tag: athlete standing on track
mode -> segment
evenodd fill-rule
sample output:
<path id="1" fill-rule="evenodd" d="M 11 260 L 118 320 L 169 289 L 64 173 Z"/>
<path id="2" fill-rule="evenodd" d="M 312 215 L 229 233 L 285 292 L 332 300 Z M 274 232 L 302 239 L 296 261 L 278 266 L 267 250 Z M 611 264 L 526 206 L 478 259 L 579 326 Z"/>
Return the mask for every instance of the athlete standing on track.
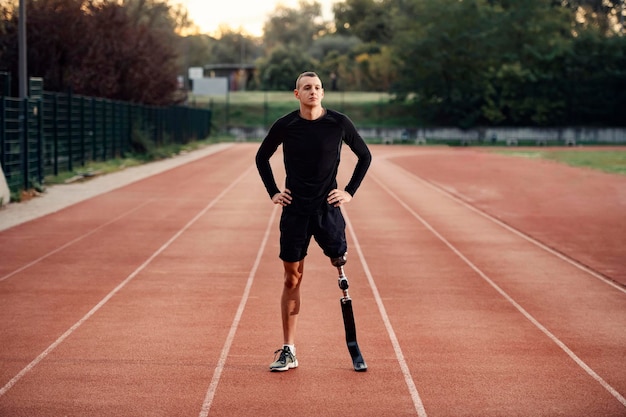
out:
<path id="1" fill-rule="evenodd" d="M 360 185 L 370 165 L 371 155 L 367 146 L 348 117 L 338 112 L 321 107 L 324 91 L 320 78 L 313 72 L 304 72 L 297 78 L 294 93 L 300 108 L 280 118 L 274 123 L 260 147 L 256 156 L 256 164 L 262 180 L 273 203 L 283 207 L 280 223 L 280 255 L 284 268 L 284 284 L 281 299 L 281 312 L 284 338 L 283 347 L 274 353 L 279 357 L 270 366 L 271 371 L 284 371 L 298 366 L 294 344 L 296 327 L 300 306 L 300 285 L 303 277 L 304 261 L 312 235 L 333 264 L 344 263 L 347 250 L 344 219 L 340 207 L 350 201 Z M 336 178 L 340 161 L 341 146 L 344 141 L 358 158 L 352 177 L 344 190 L 338 189 Z M 281 143 L 286 173 L 285 191 L 278 189 L 269 161 Z"/>

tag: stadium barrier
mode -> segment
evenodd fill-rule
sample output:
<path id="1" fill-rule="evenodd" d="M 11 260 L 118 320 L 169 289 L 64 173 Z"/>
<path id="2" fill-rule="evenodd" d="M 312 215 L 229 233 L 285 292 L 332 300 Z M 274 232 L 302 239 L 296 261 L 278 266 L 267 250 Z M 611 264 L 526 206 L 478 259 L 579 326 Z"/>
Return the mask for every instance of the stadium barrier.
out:
<path id="1" fill-rule="evenodd" d="M 385 144 L 448 145 L 464 146 L 477 145 L 528 146 L 566 146 L 589 145 L 624 145 L 626 141 L 626 128 L 613 127 L 478 127 L 467 129 L 462 129 L 454 127 L 434 127 L 428 128 L 380 127 L 376 128 L 357 126 L 359 133 L 366 141 L 377 142 Z M 268 128 L 261 126 L 231 126 L 226 132 L 231 135 L 239 142 L 260 140 L 267 134 Z"/>
<path id="2" fill-rule="evenodd" d="M 175 143 L 182 144 L 207 138 L 211 132 L 211 110 L 180 106 L 158 107 L 92 97 L 42 91 L 24 99 L 0 95 L 0 161 L 8 186 L 12 192 L 33 188 L 42 183 L 46 175 L 55 175 L 64 171 L 72 171 L 90 161 L 103 161 L 127 154 L 137 145 L 138 136 L 156 146 Z"/>

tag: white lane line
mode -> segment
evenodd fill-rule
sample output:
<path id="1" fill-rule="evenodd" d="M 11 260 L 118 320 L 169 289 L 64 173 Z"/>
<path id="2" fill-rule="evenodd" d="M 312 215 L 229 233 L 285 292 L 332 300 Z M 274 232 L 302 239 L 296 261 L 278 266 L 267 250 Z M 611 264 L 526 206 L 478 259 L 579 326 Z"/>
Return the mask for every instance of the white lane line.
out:
<path id="1" fill-rule="evenodd" d="M 254 263 L 248 277 L 245 289 L 235 316 L 232 323 L 215 369 L 203 403 L 199 417 L 207 417 L 209 413 L 224 367 L 244 310 L 248 300 L 250 291 L 252 285 L 263 254 L 265 250 L 278 208 L 278 206 L 275 206 L 267 225 L 265 233 L 260 246 Z"/>
<path id="2" fill-rule="evenodd" d="M 132 280 L 187 230 L 211 208 L 228 192 L 243 179 L 247 176 L 252 169 L 252 167 L 243 173 L 217 196 L 211 201 L 194 217 L 146 260 L 122 282 L 109 293 L 94 307 L 47 348 L 0 389 L 0 398 L 5 394 L 23 377 L 45 358 L 66 339 L 71 335 L 85 322 L 90 318 L 99 310 L 118 292 Z"/>
<path id="3" fill-rule="evenodd" d="M 476 213 L 488 219 L 516 235 L 535 245 L 577 268 L 585 272 L 625 294 L 626 294 L 626 288 L 619 285 L 610 279 L 600 274 L 588 267 L 546 245 L 526 234 L 525 234 L 509 225 L 485 212 L 478 209 L 436 183 L 426 180 L 408 171 L 401 167 L 398 168 L 430 188 L 459 203 Z"/>
<path id="4" fill-rule="evenodd" d="M 78 242 L 104 228 L 109 225 L 114 223 L 155 200 L 151 199 L 144 202 L 136 207 L 103 224 L 80 236 L 47 253 L 36 259 L 28 263 L 0 278 L 0 282 L 1 282 L 17 274 L 47 258 Z"/>
<path id="5" fill-rule="evenodd" d="M 403 375 L 416 411 L 419 417 L 427 417 L 425 409 L 403 354 L 398 340 L 387 313 L 385 307 L 363 253 L 354 230 L 347 214 L 344 209 L 343 213 L 355 248 L 362 264 L 381 316 L 394 350 L 396 357 Z"/>
<path id="6" fill-rule="evenodd" d="M 560 348 L 577 364 L 590 376 L 595 380 L 623 405 L 626 407 L 626 399 L 581 359 L 570 349 L 528 312 L 484 273 L 466 257 L 453 245 L 444 237 L 440 234 L 424 219 L 403 201 L 377 178 L 372 176 L 375 182 L 390 195 L 453 252 L 473 270 L 499 293 L 525 317 L 551 340 Z"/>

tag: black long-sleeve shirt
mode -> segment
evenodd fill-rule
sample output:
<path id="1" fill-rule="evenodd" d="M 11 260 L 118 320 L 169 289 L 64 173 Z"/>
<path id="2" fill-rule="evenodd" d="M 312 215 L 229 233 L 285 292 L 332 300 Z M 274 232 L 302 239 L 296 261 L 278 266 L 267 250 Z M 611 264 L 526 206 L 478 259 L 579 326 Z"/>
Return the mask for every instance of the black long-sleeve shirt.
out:
<path id="1" fill-rule="evenodd" d="M 323 210 L 327 204 L 326 199 L 331 190 L 337 188 L 337 175 L 340 158 L 342 143 L 346 143 L 358 158 L 353 174 L 345 189 L 349 194 L 354 195 L 361 183 L 371 163 L 371 153 L 350 119 L 345 115 L 329 109 L 323 116 L 315 120 L 302 119 L 297 110 L 280 118 L 273 124 L 258 150 L 256 157 L 257 168 L 270 198 L 280 191 L 276 184 L 269 160 L 281 143 L 283 147 L 283 154 L 286 173 L 286 188 L 291 191 L 292 201 L 285 209 L 304 214 L 311 214 Z"/>

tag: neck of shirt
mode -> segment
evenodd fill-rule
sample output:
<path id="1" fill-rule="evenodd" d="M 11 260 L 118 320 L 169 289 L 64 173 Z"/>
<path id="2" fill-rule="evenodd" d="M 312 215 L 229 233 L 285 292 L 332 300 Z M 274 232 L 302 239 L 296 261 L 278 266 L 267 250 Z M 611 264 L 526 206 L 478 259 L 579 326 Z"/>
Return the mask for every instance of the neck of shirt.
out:
<path id="1" fill-rule="evenodd" d="M 326 114 L 326 110 L 322 107 L 309 109 L 301 107 L 299 113 L 300 117 L 306 120 L 310 120 L 311 121 L 316 120 L 322 117 Z"/>

